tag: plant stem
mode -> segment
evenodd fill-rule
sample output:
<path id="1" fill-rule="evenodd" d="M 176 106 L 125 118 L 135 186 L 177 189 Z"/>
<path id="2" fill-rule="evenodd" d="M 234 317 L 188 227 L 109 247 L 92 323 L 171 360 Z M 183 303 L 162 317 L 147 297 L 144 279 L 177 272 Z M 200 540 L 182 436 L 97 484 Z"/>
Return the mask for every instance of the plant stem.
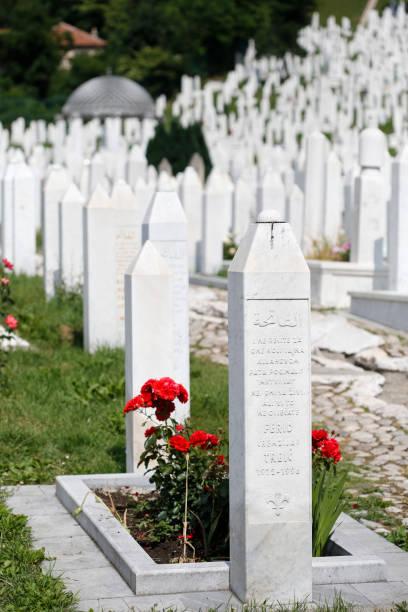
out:
<path id="1" fill-rule="evenodd" d="M 186 483 L 185 490 L 185 510 L 184 514 L 183 533 L 183 557 L 184 561 L 186 560 L 187 530 L 187 525 L 188 497 L 188 482 L 189 460 L 189 452 L 186 455 L 186 476 L 185 483 Z"/>

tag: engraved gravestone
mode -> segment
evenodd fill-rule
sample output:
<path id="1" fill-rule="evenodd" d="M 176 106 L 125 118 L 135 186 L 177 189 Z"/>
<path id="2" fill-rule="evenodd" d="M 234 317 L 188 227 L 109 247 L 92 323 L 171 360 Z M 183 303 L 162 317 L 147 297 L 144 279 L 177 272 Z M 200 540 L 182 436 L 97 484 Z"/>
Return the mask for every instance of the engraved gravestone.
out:
<path id="1" fill-rule="evenodd" d="M 290 228 L 277 211 L 261 211 L 256 224 L 251 224 L 231 264 L 228 275 L 229 323 L 230 471 L 230 587 L 242 601 L 286 602 L 311 598 L 312 587 L 311 460 L 310 435 L 310 284 L 308 267 Z"/>

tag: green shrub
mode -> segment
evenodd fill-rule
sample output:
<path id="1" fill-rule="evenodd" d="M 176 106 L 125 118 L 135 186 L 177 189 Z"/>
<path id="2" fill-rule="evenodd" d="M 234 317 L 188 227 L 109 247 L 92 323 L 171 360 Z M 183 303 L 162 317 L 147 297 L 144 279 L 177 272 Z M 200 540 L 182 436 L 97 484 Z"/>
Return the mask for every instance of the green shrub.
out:
<path id="1" fill-rule="evenodd" d="M 193 154 L 196 153 L 200 154 L 205 164 L 206 176 L 208 176 L 212 166 L 209 155 L 200 124 L 196 123 L 184 128 L 176 118 L 165 119 L 156 126 L 155 135 L 150 141 L 147 148 L 146 154 L 149 164 L 153 165 L 157 168 L 164 157 L 167 158 L 171 165 L 174 174 L 181 172 L 187 167 Z"/>

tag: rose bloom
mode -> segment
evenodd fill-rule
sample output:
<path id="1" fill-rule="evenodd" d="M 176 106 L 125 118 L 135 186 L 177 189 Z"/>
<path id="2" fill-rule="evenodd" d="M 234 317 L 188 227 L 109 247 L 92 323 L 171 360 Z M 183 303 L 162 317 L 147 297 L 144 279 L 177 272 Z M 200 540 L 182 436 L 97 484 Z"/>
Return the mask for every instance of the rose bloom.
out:
<path id="1" fill-rule="evenodd" d="M 182 431 L 183 430 L 183 426 L 180 424 L 179 423 L 176 427 L 177 432 L 178 431 Z"/>
<path id="2" fill-rule="evenodd" d="M 147 438 L 154 434 L 158 431 L 156 427 L 152 426 L 146 430 L 144 434 L 146 438 Z"/>
<path id="3" fill-rule="evenodd" d="M 154 406 L 157 408 L 155 413 L 156 417 L 159 421 L 163 421 L 167 420 L 170 416 L 171 412 L 173 412 L 175 408 L 173 402 L 164 399 L 154 400 Z"/>
<path id="4" fill-rule="evenodd" d="M 144 400 L 142 396 L 143 395 L 138 395 L 127 402 L 124 408 L 124 413 L 128 413 L 128 412 L 136 410 L 141 407 L 144 407 Z"/>
<path id="5" fill-rule="evenodd" d="M 189 443 L 184 436 L 183 436 L 179 434 L 171 437 L 169 441 L 171 447 L 181 452 L 186 453 L 188 452 L 190 444 Z"/>
<path id="6" fill-rule="evenodd" d="M 208 434 L 205 431 L 199 430 L 191 434 L 190 438 L 190 442 L 191 446 L 195 447 L 199 446 L 203 447 L 205 446 L 207 442 L 207 438 Z"/>
<path id="7" fill-rule="evenodd" d="M 11 328 L 9 329 L 16 329 L 18 326 L 18 320 L 13 316 L 9 314 L 5 319 L 5 323 Z"/>
<path id="8" fill-rule="evenodd" d="M 218 440 L 217 436 L 216 436 L 213 434 L 207 434 L 207 437 L 206 448 L 212 448 L 218 446 L 219 441 Z"/>
<path id="9" fill-rule="evenodd" d="M 226 458 L 222 455 L 218 455 L 216 464 L 219 465 L 225 465 L 224 461 L 225 459 Z"/>
<path id="10" fill-rule="evenodd" d="M 7 258 L 3 258 L 2 261 L 5 267 L 11 270 L 13 269 L 13 265 Z"/>
<path id="11" fill-rule="evenodd" d="M 8 280 L 10 279 L 5 278 L 1 278 L 1 281 L 2 285 L 6 286 L 7 285 L 8 285 L 10 281 Z"/>
<path id="12" fill-rule="evenodd" d="M 322 429 L 320 430 L 312 430 L 312 451 L 314 451 L 318 449 L 328 437 L 328 435 L 326 431 Z"/>
<path id="13" fill-rule="evenodd" d="M 337 440 L 334 438 L 327 438 L 320 447 L 320 450 L 323 456 L 329 458 L 333 459 L 334 463 L 338 462 L 341 458 L 341 454 Z"/>

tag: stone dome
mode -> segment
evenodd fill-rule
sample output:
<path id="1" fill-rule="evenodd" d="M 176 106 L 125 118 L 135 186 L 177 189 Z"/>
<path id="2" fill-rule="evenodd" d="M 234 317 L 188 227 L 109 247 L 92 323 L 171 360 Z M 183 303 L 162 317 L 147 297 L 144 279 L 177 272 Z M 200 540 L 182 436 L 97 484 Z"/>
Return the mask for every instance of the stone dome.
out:
<path id="1" fill-rule="evenodd" d="M 89 118 L 97 117 L 101 118 L 108 117 L 154 117 L 155 113 L 154 101 L 146 90 L 141 86 L 128 78 L 110 75 L 93 78 L 83 83 L 72 93 L 63 107 L 62 112 L 65 116 Z"/>

